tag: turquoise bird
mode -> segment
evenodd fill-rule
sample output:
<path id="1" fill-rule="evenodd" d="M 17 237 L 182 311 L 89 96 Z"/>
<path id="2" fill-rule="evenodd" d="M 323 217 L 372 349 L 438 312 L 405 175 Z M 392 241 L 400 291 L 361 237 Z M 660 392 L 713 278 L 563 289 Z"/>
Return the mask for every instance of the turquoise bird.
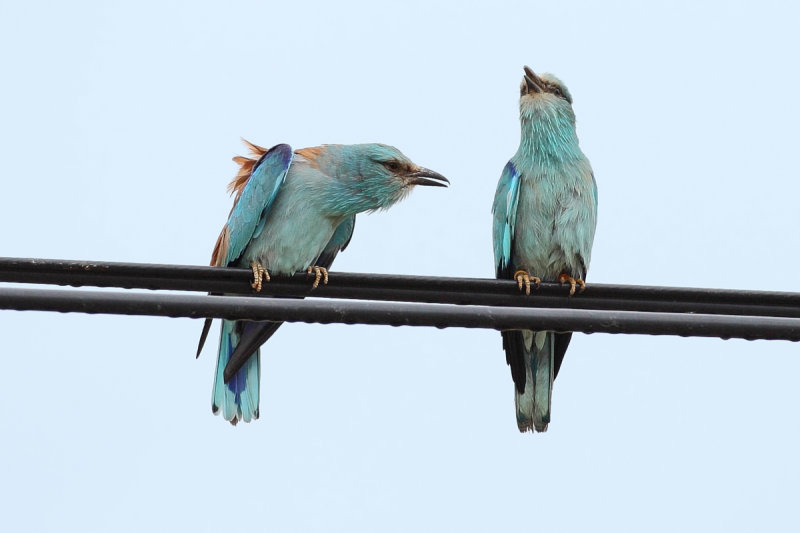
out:
<path id="1" fill-rule="evenodd" d="M 549 74 L 538 75 L 526 66 L 521 88 L 520 107 L 521 137 L 519 148 L 503 170 L 493 203 L 493 237 L 496 278 L 516 280 L 520 289 L 529 295 L 531 282 L 535 286 L 543 280 L 570 283 L 569 295 L 585 288 L 584 280 L 590 261 L 597 216 L 597 187 L 589 161 L 579 147 L 571 94 L 558 78 Z M 517 424 L 520 431 L 546 431 L 551 417 L 552 388 L 571 338 L 571 333 L 525 330 L 502 332 L 503 345 L 514 383 Z"/>
<path id="2" fill-rule="evenodd" d="M 336 255 L 347 246 L 352 236 L 357 213 L 388 208 L 406 196 L 415 185 L 447 186 L 449 180 L 434 171 L 418 166 L 394 147 L 380 144 L 325 145 L 292 151 L 291 146 L 280 144 L 268 149 L 248 143 L 254 158 L 235 157 L 241 169 L 228 187 L 235 196 L 233 208 L 214 248 L 211 264 L 217 266 L 250 267 L 253 271 L 252 287 L 257 291 L 274 275 L 290 275 L 303 271 L 315 276 L 312 288 L 328 279 L 328 269 Z M 241 420 L 248 422 L 259 417 L 260 347 L 282 323 L 223 320 L 212 397 L 212 411 L 235 425 Z M 201 351 L 211 323 L 206 320 L 197 353 Z M 231 367 L 228 362 L 241 357 L 244 362 L 240 368 Z"/>

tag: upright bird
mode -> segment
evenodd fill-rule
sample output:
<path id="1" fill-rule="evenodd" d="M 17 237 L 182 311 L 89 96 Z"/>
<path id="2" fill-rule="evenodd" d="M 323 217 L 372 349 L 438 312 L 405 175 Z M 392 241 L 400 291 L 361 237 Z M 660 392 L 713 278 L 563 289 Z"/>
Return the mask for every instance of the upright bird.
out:
<path id="1" fill-rule="evenodd" d="M 515 279 L 520 289 L 530 295 L 530 284 L 545 280 L 571 284 L 569 294 L 573 296 L 578 286 L 583 290 L 596 227 L 597 189 L 590 163 L 579 147 L 571 94 L 558 78 L 549 74 L 538 75 L 526 66 L 521 86 L 520 108 L 521 136 L 520 147 L 502 171 L 493 204 L 493 234 L 496 277 L 500 279 Z M 503 345 L 514 383 L 517 422 L 520 431 L 546 431 L 551 415 L 552 386 L 571 338 L 571 333 L 557 333 L 550 331 L 502 331 Z"/>
<path id="2" fill-rule="evenodd" d="M 449 180 L 434 171 L 418 166 L 394 147 L 380 144 L 328 145 L 293 150 L 287 144 L 280 144 L 268 149 L 248 143 L 254 158 L 235 157 L 241 169 L 228 188 L 235 196 L 233 207 L 214 248 L 211 265 L 249 267 L 254 271 L 253 288 L 260 292 L 262 283 L 270 281 L 270 275 L 291 275 L 301 270 L 315 275 L 314 288 L 322 279 L 327 283 L 327 269 L 339 251 L 346 247 L 352 237 L 356 213 L 388 208 L 406 196 L 415 185 L 446 186 Z M 212 399 L 212 411 L 235 425 L 240 420 L 248 422 L 259 417 L 260 346 L 279 328 L 280 323 L 223 320 Z M 201 351 L 210 326 L 210 319 L 205 323 L 197 354 Z"/>

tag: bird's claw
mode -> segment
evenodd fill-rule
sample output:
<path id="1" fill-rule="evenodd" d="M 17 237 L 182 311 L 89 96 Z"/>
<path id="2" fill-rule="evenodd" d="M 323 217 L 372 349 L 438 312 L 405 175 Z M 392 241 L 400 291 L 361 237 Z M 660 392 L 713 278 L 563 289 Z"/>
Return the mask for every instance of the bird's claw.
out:
<path id="1" fill-rule="evenodd" d="M 307 268 L 307 273 L 309 276 L 314 275 L 315 277 L 314 281 L 312 285 L 312 290 L 317 288 L 322 279 L 323 284 L 328 284 L 328 272 L 326 268 L 317 266 L 312 266 Z"/>
<path id="2" fill-rule="evenodd" d="M 251 282 L 251 286 L 256 292 L 260 292 L 262 288 L 262 279 L 267 282 L 270 282 L 271 278 L 267 270 L 264 266 L 257 262 L 251 262 L 250 266 L 253 272 L 253 281 Z"/>
<path id="3" fill-rule="evenodd" d="M 571 296 L 575 294 L 577 287 L 581 288 L 577 291 L 580 293 L 584 291 L 586 287 L 585 281 L 579 278 L 574 278 L 566 273 L 562 273 L 558 278 L 559 283 L 564 284 L 569 282 L 570 288 L 569 295 Z"/>
<path id="4" fill-rule="evenodd" d="M 522 291 L 524 285 L 525 294 L 530 295 L 531 284 L 532 282 L 537 289 L 542 279 L 534 276 L 531 276 L 527 271 L 523 270 L 519 270 L 515 272 L 513 277 L 517 282 L 519 290 Z"/>

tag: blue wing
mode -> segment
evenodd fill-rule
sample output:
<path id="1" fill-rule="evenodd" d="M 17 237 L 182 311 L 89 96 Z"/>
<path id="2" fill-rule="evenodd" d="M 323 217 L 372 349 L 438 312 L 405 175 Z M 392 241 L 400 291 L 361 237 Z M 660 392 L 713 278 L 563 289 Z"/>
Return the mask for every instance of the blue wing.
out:
<path id="1" fill-rule="evenodd" d="M 270 210 L 286 178 L 293 156 L 292 148 L 287 144 L 278 144 L 267 151 L 256 164 L 249 179 L 231 212 L 227 223 L 228 239 L 227 251 L 223 264 L 230 266 L 238 260 L 252 239 L 257 238 L 263 229 Z"/>
<path id="2" fill-rule="evenodd" d="M 510 271 L 513 266 L 512 255 L 517 209 L 519 198 L 520 179 L 521 175 L 513 163 L 509 161 L 503 171 L 499 181 L 493 205 L 493 234 L 496 277 L 501 278 L 508 278 L 512 275 Z"/>
<path id="3" fill-rule="evenodd" d="M 338 253 L 346 248 L 352 237 L 354 230 L 356 216 L 354 215 L 340 224 L 335 231 L 332 237 L 320 255 L 315 263 L 318 266 L 329 268 Z"/>
<path id="4" fill-rule="evenodd" d="M 212 259 L 212 265 L 221 266 L 232 266 L 240 258 L 250 241 L 261 233 L 270 209 L 286 177 L 293 158 L 293 152 L 289 144 L 279 144 L 266 151 L 256 163 L 241 193 L 237 199 L 216 245 Z M 200 355 L 211 326 L 212 319 L 206 319 L 198 345 L 197 358 Z M 217 253 L 224 253 L 224 257 L 218 257 Z"/>

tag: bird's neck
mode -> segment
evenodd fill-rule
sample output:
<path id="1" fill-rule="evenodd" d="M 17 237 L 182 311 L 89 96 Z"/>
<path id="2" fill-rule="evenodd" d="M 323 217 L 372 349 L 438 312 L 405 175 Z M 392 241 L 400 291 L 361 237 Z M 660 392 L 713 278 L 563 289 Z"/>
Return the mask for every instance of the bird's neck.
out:
<path id="1" fill-rule="evenodd" d="M 369 212 L 388 208 L 401 199 L 408 193 L 408 189 L 367 177 L 344 175 L 328 180 L 325 186 L 325 191 L 321 196 L 324 203 L 324 210 L 331 215 L 342 217 L 348 217 L 363 212 Z"/>
<path id="2" fill-rule="evenodd" d="M 518 156 L 527 160 L 531 159 L 556 163 L 563 163 L 584 157 L 580 149 L 575 127 L 575 119 L 571 109 L 567 110 L 561 109 L 554 106 L 539 106 L 525 109 L 521 114 L 521 138 Z"/>

